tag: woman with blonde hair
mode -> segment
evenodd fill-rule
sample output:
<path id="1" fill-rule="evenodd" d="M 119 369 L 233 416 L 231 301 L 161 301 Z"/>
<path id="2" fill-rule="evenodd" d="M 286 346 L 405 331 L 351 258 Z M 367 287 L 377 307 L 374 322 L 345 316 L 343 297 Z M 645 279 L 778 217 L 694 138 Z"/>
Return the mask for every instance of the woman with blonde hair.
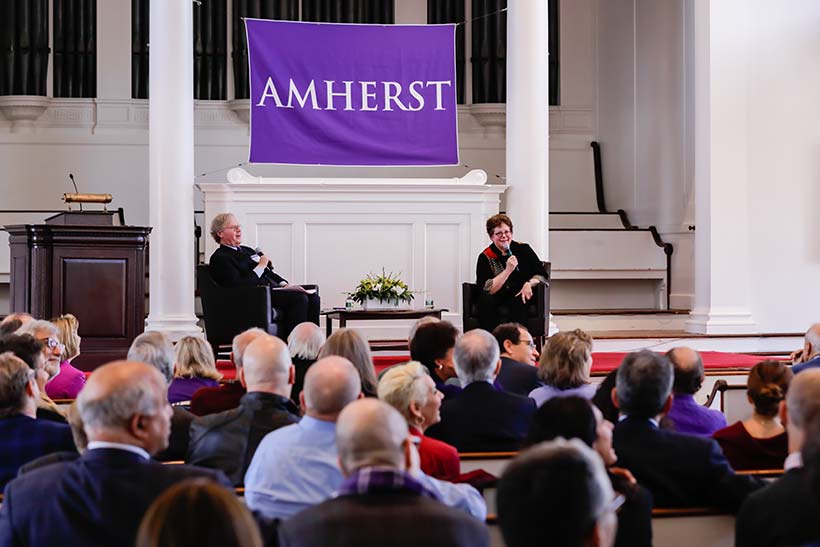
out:
<path id="1" fill-rule="evenodd" d="M 774 360 L 764 360 L 751 368 L 747 382 L 747 399 L 753 407 L 752 417 L 744 421 L 739 421 L 714 433 L 713 437 L 720 445 L 731 466 L 737 470 L 762 469 L 782 469 L 788 453 L 788 440 L 786 431 L 778 416 L 780 402 L 784 400 L 790 383 L 793 377 L 793 371 L 785 363 Z"/>
<path id="2" fill-rule="evenodd" d="M 361 378 L 362 391 L 366 397 L 377 397 L 377 381 L 371 353 L 367 341 L 353 329 L 341 328 L 328 337 L 319 354 L 318 359 L 334 355 L 347 358 L 355 366 Z"/>
<path id="3" fill-rule="evenodd" d="M 595 395 L 595 388 L 590 381 L 590 372 L 592 364 L 591 356 L 593 344 L 592 338 L 585 332 L 579 329 L 557 333 L 549 338 L 540 358 L 538 375 L 545 385 L 535 389 L 529 393 L 529 397 L 533 398 L 539 407 L 552 397 L 575 396 L 590 399 Z"/>
<path id="4" fill-rule="evenodd" d="M 420 458 L 420 467 L 424 473 L 438 479 L 451 480 L 460 474 L 460 460 L 455 447 L 436 439 L 424 435 L 425 429 L 441 420 L 440 409 L 443 396 L 425 367 L 420 362 L 412 361 L 405 364 L 394 366 L 384 373 L 378 384 L 378 397 L 398 410 L 407 421 L 410 433 L 416 442 Z"/>
<path id="5" fill-rule="evenodd" d="M 72 366 L 70 362 L 80 354 L 80 346 L 81 338 L 78 333 L 79 323 L 76 317 L 71 314 L 65 314 L 51 321 L 57 329 L 57 338 L 59 342 L 63 346 L 62 359 L 59 366 L 59 371 L 45 386 L 46 394 L 53 399 L 75 399 L 85 383 L 86 378 L 83 372 Z M 50 343 L 49 339 L 46 343 Z"/>
<path id="6" fill-rule="evenodd" d="M 168 399 L 171 404 L 189 401 L 197 390 L 207 387 L 218 387 L 222 375 L 217 371 L 212 348 L 202 337 L 187 336 L 180 339 L 175 348 L 176 362 L 173 380 L 168 387 Z"/>
<path id="7" fill-rule="evenodd" d="M 143 517 L 136 538 L 136 547 L 199 547 L 214 546 L 263 547 L 259 528 L 249 510 L 238 499 L 234 493 L 211 481 L 203 479 L 188 479 L 171 487 L 156 499 Z"/>

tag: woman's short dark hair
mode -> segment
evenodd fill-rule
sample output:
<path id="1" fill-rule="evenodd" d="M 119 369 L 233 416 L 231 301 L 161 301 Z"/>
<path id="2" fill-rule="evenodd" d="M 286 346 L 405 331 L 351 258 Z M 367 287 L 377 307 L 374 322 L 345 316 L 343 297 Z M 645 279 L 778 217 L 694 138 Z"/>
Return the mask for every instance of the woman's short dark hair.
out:
<path id="1" fill-rule="evenodd" d="M 486 228 L 488 236 L 492 236 L 492 234 L 495 229 L 505 223 L 510 229 L 510 231 L 513 231 L 513 224 L 509 216 L 505 214 L 497 214 L 490 217 L 486 222 Z"/>
<path id="2" fill-rule="evenodd" d="M 146 513 L 139 528 L 136 541 L 136 547 L 157 547 L 171 545 L 178 547 L 193 547 L 205 545 L 228 545 L 242 547 L 263 547 L 259 529 L 250 512 L 236 497 L 234 493 L 209 480 L 200 478 L 186 480 L 174 485 L 157 498 Z"/>
<path id="3" fill-rule="evenodd" d="M 449 350 L 455 346 L 459 333 L 458 329 L 447 320 L 423 324 L 419 326 L 409 344 L 411 360 L 418 361 L 432 371 L 436 368 L 435 360 L 444 358 Z"/>
<path id="4" fill-rule="evenodd" d="M 597 423 L 591 403 L 584 398 L 573 396 L 555 397 L 548 400 L 537 410 L 533 416 L 526 441 L 527 446 L 561 437 L 566 439 L 577 438 L 591 447 L 597 438 Z"/>
<path id="5" fill-rule="evenodd" d="M 764 360 L 751 368 L 747 382 L 747 394 L 751 399 L 757 413 L 763 416 L 777 416 L 780 401 L 784 400 L 793 374 L 792 370 L 783 362 L 775 360 Z"/>

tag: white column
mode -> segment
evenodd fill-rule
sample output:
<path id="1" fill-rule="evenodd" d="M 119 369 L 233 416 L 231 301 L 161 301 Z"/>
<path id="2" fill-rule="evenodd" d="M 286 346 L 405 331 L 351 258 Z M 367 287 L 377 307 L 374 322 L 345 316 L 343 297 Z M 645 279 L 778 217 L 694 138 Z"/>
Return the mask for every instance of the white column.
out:
<path id="1" fill-rule="evenodd" d="M 154 228 L 150 237 L 149 294 L 150 312 L 145 330 L 163 331 L 175 339 L 188 334 L 201 334 L 194 311 L 194 286 L 193 183 L 194 179 L 192 5 L 190 0 L 152 0 L 150 4 L 149 156 L 149 186 L 150 224 Z"/>
<path id="2" fill-rule="evenodd" d="M 687 331 L 708 334 L 755 333 L 759 330 L 751 314 L 749 272 L 756 266 L 751 264 L 750 253 L 747 183 L 748 179 L 748 152 L 747 123 L 748 101 L 747 83 L 748 57 L 745 0 L 722 0 L 718 2 L 695 0 L 694 10 L 695 184 L 695 305 L 686 327 Z"/>
<path id="3" fill-rule="evenodd" d="M 507 211 L 515 226 L 515 239 L 529 243 L 542 260 L 549 260 L 548 237 L 548 128 L 549 105 L 548 76 L 548 50 L 547 1 L 511 0 L 508 4 L 507 21 L 506 182 L 510 187 L 506 195 Z"/>

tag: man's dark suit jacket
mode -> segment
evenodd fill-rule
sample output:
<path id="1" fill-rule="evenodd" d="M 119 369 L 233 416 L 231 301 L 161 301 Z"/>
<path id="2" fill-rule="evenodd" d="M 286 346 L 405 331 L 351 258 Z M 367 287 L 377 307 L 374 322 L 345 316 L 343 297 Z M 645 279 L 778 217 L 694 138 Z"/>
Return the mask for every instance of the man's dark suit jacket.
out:
<path id="1" fill-rule="evenodd" d="M 250 258 L 256 252 L 248 246 L 240 246 L 238 251 L 222 244 L 211 256 L 209 262 L 211 275 L 216 283 L 221 286 L 226 287 L 269 285 L 276 287 L 288 282 L 268 267 L 261 278 L 252 270 L 259 264 Z"/>
<path id="2" fill-rule="evenodd" d="M 501 369 L 496 379 L 496 383 L 500 385 L 505 391 L 518 394 L 524 396 L 528 396 L 531 391 L 544 385 L 537 376 L 538 368 L 525 363 L 519 362 L 507 357 L 501 357 Z"/>
<path id="3" fill-rule="evenodd" d="M 298 409 L 290 399 L 275 394 L 259 392 L 251 392 L 242 397 L 238 408 L 219 413 L 197 418 L 191 423 L 189 449 L 185 459 L 188 464 L 223 470 L 234 486 L 242 486 L 244 482 L 244 475 L 259 444 L 267 433 L 284 426 L 299 422 Z"/>
<path id="4" fill-rule="evenodd" d="M 387 492 L 375 494 L 341 496 L 305 510 L 279 525 L 279 547 L 356 547 L 369 546 L 411 547 L 432 546 L 465 547 L 489 547 L 488 531 L 485 524 L 461 511 L 444 505 L 437 501 L 409 492 Z"/>
<path id="5" fill-rule="evenodd" d="M 820 540 L 820 503 L 812 491 L 810 473 L 805 467 L 788 470 L 781 478 L 749 496 L 739 512 L 736 522 L 736 547 L 799 546 Z"/>
<path id="6" fill-rule="evenodd" d="M 153 457 L 160 461 L 179 461 L 184 460 L 188 449 L 190 424 L 196 416 L 180 407 L 173 407 L 173 412 L 171 420 L 171 430 L 168 448 Z"/>
<path id="7" fill-rule="evenodd" d="M 498 390 L 488 382 L 478 381 L 467 385 L 458 397 L 446 400 L 441 405 L 441 421 L 427 430 L 425 434 L 443 441 L 456 447 L 459 452 L 479 452 L 512 451 L 519 449 L 522 441 L 528 431 L 532 415 L 536 409 L 535 402 L 530 398 Z"/>
<path id="8" fill-rule="evenodd" d="M 133 545 L 141 519 L 152 502 L 171 485 L 188 478 L 205 477 L 229 486 L 226 477 L 220 472 L 178 465 L 170 466 L 147 460 L 136 454 L 119 449 L 95 449 L 87 451 L 80 459 L 67 463 L 57 463 L 40 468 L 19 477 L 7 485 L 3 504 L 0 510 L 0 545 L 7 547 L 29 546 L 104 547 Z"/>
<path id="9" fill-rule="evenodd" d="M 616 425 L 613 435 L 613 446 L 618 457 L 618 466 L 628 468 L 640 484 L 652 493 L 656 507 L 677 507 L 710 506 L 736 512 L 748 494 L 764 485 L 760 480 L 752 477 L 736 475 L 723 454 L 718 444 L 712 439 L 687 435 L 659 428 L 646 419 L 627 418 Z"/>

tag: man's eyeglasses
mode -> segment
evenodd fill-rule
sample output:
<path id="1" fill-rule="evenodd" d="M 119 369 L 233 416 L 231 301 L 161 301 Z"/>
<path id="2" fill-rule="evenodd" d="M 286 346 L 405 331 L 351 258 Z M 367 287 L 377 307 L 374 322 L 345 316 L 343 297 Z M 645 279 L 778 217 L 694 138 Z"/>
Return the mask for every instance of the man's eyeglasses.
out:
<path id="1" fill-rule="evenodd" d="M 526 340 L 523 339 L 518 342 L 518 344 L 528 345 L 533 350 L 536 346 L 533 340 L 532 339 Z"/>
<path id="2" fill-rule="evenodd" d="M 226 230 L 230 229 L 235 231 L 236 230 L 241 230 L 241 225 L 239 224 L 235 224 L 237 225 L 226 226 L 222 229 L 225 230 Z"/>
<path id="3" fill-rule="evenodd" d="M 47 337 L 49 338 L 45 338 L 37 339 L 40 341 L 44 343 L 49 349 L 53 349 L 59 346 L 60 344 L 59 340 L 53 337 Z"/>

